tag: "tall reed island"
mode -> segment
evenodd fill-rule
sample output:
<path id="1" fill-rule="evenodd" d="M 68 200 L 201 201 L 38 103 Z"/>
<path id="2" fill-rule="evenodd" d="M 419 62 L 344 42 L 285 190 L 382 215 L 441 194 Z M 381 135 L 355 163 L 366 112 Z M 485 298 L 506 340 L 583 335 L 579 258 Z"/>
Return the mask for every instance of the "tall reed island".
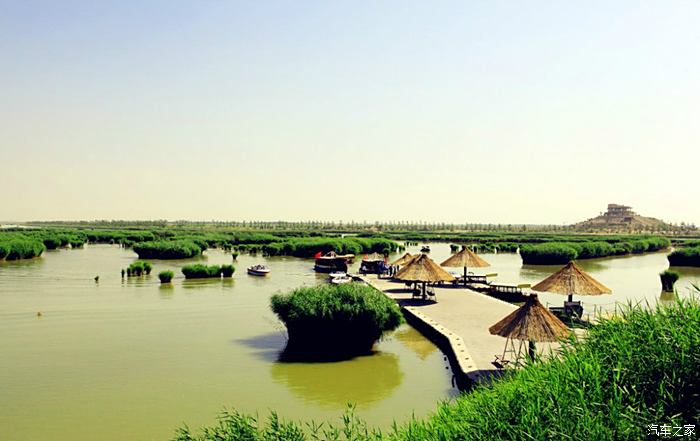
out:
<path id="1" fill-rule="evenodd" d="M 650 424 L 680 426 L 697 423 L 700 414 L 700 307 L 695 301 L 680 301 L 670 306 L 658 306 L 652 310 L 637 306 L 629 306 L 616 317 L 603 320 L 590 328 L 585 339 L 565 342 L 561 356 L 545 361 L 535 361 L 521 369 L 509 371 L 489 384 L 479 385 L 450 402 L 437 405 L 436 411 L 426 418 L 397 425 L 387 433 L 373 428 L 352 414 L 345 415 L 340 426 L 306 422 L 284 421 L 274 412 L 266 421 L 235 411 L 225 411 L 216 425 L 195 434 L 186 426 L 177 431 L 174 441 L 192 441 L 275 440 L 279 441 L 324 440 L 450 441 L 465 440 L 499 441 L 504 440 L 544 440 L 563 439 L 575 441 L 606 440 L 646 440 Z"/>
<path id="2" fill-rule="evenodd" d="M 384 332 L 396 329 L 402 322 L 403 318 L 397 304 L 375 289 L 366 285 L 353 283 L 344 285 L 325 285 L 298 288 L 287 294 L 275 294 L 271 300 L 271 308 L 285 325 L 288 332 L 288 343 L 283 355 L 287 359 L 317 360 L 322 359 L 345 358 L 368 353 Z"/>
<path id="3" fill-rule="evenodd" d="M 700 246 L 689 246 L 691 247 L 686 247 L 675 250 L 670 254 L 669 253 L 668 259 L 671 266 L 677 266 L 700 267 Z"/>
<path id="4" fill-rule="evenodd" d="M 668 248 L 671 244 L 670 239 L 659 237 L 653 237 L 642 239 L 633 239 L 611 243 L 603 241 L 559 242 L 550 242 L 532 245 L 533 244 L 524 245 L 519 249 L 524 264 L 563 264 L 572 260 L 598 258 L 652 252 Z"/>

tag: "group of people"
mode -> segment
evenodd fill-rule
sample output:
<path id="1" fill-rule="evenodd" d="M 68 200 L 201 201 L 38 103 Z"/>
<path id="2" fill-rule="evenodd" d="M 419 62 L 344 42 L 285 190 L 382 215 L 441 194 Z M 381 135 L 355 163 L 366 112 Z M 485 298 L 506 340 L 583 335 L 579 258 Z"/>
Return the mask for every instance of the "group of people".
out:
<path id="1" fill-rule="evenodd" d="M 386 268 L 385 275 L 386 273 L 389 277 L 393 277 L 399 270 L 399 266 L 397 265 L 388 265 Z"/>

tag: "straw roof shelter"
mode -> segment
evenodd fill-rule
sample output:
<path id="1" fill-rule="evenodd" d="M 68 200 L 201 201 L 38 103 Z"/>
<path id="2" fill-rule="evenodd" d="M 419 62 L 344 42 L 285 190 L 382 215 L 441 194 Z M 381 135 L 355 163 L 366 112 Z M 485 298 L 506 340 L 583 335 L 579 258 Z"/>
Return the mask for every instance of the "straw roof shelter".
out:
<path id="1" fill-rule="evenodd" d="M 410 254 L 411 253 L 406 252 L 405 254 L 392 263 L 392 265 L 396 265 L 401 266 L 405 265 L 409 262 L 415 257 Z"/>
<path id="2" fill-rule="evenodd" d="M 420 254 L 412 259 L 409 263 L 396 273 L 394 278 L 409 282 L 422 282 L 423 286 L 423 294 L 425 297 L 425 291 L 426 283 L 447 282 L 451 282 L 455 280 L 454 276 L 443 269 L 425 254 Z"/>
<path id="3" fill-rule="evenodd" d="M 491 265 L 464 245 L 459 252 L 453 255 L 443 262 L 442 261 L 441 266 L 448 267 L 464 267 L 464 283 L 466 286 L 467 280 L 467 267 L 478 268 L 489 267 Z"/>
<path id="4" fill-rule="evenodd" d="M 493 335 L 497 335 L 507 338 L 501 361 L 505 361 L 506 353 L 511 352 L 516 360 L 521 358 L 525 341 L 527 341 L 530 359 L 535 357 L 535 342 L 555 342 L 570 335 L 570 329 L 540 303 L 536 294 L 531 294 L 522 306 L 489 328 L 489 332 Z M 520 341 L 518 349 L 515 348 L 515 339 Z"/>
<path id="5" fill-rule="evenodd" d="M 365 261 L 383 261 L 385 260 L 385 256 L 376 252 L 374 252 L 370 254 L 363 257 L 364 262 Z"/>
<path id="6" fill-rule="evenodd" d="M 558 271 L 531 288 L 535 291 L 546 292 L 568 295 L 568 301 L 571 302 L 574 294 L 579 295 L 595 295 L 612 294 L 611 290 L 585 272 L 571 260 L 570 262 Z"/>

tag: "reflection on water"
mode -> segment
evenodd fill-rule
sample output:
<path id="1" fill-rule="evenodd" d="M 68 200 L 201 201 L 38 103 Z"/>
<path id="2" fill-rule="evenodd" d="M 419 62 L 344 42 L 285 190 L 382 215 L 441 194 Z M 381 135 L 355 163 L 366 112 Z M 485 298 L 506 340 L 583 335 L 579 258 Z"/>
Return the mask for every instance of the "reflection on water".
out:
<path id="1" fill-rule="evenodd" d="M 424 360 L 432 354 L 433 354 L 437 351 L 437 347 L 431 342 L 422 336 L 418 331 L 411 327 L 405 326 L 393 333 L 392 336 L 413 352 L 420 358 Z"/>
<path id="2" fill-rule="evenodd" d="M 659 302 L 662 304 L 669 305 L 674 304 L 677 299 L 678 298 L 676 293 L 674 292 L 665 291 L 661 291 L 659 298 Z"/>
<path id="3" fill-rule="evenodd" d="M 270 372 L 273 380 L 288 387 L 291 392 L 306 402 L 316 403 L 327 408 L 337 408 L 348 403 L 358 404 L 358 409 L 366 408 L 369 404 L 388 397 L 401 383 L 404 375 L 399 366 L 398 356 L 391 353 L 377 353 L 373 355 L 357 357 L 350 362 L 346 361 L 327 363 L 292 363 L 278 362 L 271 365 Z"/>

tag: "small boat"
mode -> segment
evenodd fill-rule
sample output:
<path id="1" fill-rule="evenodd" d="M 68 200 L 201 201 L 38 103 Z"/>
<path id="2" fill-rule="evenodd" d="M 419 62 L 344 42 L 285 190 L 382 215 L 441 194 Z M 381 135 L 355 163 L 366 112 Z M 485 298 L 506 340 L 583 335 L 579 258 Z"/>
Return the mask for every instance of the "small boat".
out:
<path id="1" fill-rule="evenodd" d="M 328 273 L 335 272 L 346 272 L 348 268 L 348 263 L 350 263 L 355 256 L 351 254 L 339 255 L 333 252 L 329 252 L 324 255 L 317 253 L 315 257 L 315 261 L 314 270 L 318 272 Z"/>
<path id="2" fill-rule="evenodd" d="M 426 245 L 421 248 L 421 252 L 425 253 L 429 253 L 431 251 L 429 246 Z"/>
<path id="3" fill-rule="evenodd" d="M 386 263 L 386 258 L 382 255 L 375 252 L 369 255 L 365 255 L 361 263 L 359 271 L 362 274 L 382 274 L 388 270 L 388 266 Z"/>
<path id="4" fill-rule="evenodd" d="M 340 271 L 337 271 L 329 273 L 329 279 L 332 279 L 338 277 L 342 277 L 347 276 L 347 273 L 345 272 Z"/>
<path id="5" fill-rule="evenodd" d="M 344 275 L 330 278 L 330 283 L 338 285 L 341 284 L 346 284 L 352 282 L 353 280 L 351 277 L 346 274 Z"/>
<path id="6" fill-rule="evenodd" d="M 269 274 L 270 270 L 266 265 L 258 264 L 259 265 L 254 265 L 247 268 L 247 270 L 248 274 L 256 276 L 265 276 Z"/>

